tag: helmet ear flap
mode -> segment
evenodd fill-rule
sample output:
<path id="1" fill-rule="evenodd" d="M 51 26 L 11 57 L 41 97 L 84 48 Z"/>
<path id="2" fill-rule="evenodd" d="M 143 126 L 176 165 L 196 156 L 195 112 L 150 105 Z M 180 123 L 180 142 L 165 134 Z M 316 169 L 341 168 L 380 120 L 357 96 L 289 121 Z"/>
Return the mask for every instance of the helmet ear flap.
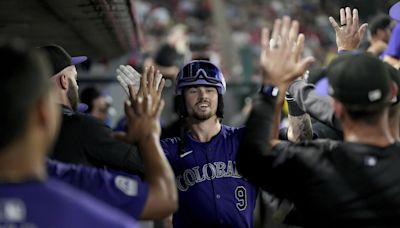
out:
<path id="1" fill-rule="evenodd" d="M 218 97 L 218 104 L 216 112 L 217 117 L 221 118 L 221 120 L 224 116 L 224 105 L 222 93 L 221 95 L 219 92 Z"/>
<path id="2" fill-rule="evenodd" d="M 174 107 L 176 112 L 179 116 L 179 118 L 183 118 L 187 117 L 188 114 L 187 111 L 183 95 L 176 95 L 174 99 Z"/>

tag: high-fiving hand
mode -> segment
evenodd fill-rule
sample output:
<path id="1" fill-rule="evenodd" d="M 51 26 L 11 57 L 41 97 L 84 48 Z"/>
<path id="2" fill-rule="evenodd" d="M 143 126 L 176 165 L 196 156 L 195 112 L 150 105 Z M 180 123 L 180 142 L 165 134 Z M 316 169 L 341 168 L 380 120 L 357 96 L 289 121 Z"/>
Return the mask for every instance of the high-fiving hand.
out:
<path id="1" fill-rule="evenodd" d="M 114 137 L 129 143 L 137 143 L 149 136 L 155 134 L 159 136 L 161 132 L 160 121 L 160 117 L 164 104 L 161 98 L 161 93 L 165 84 L 165 80 L 161 78 L 160 83 L 157 82 L 157 78 L 160 72 L 152 67 L 149 68 L 146 68 L 140 80 L 140 86 L 138 92 L 136 92 L 133 85 L 129 85 L 127 86 L 129 93 L 129 101 L 125 102 L 125 113 L 127 117 L 128 129 L 126 133 L 120 132 L 114 134 Z"/>
<path id="2" fill-rule="evenodd" d="M 265 27 L 262 32 L 262 52 L 260 58 L 261 66 L 263 70 L 263 84 L 271 84 L 277 86 L 282 86 L 289 83 L 298 77 L 302 76 L 314 59 L 313 57 L 301 58 L 301 53 L 304 46 L 304 35 L 299 33 L 299 24 L 296 20 L 292 21 L 289 17 L 284 17 L 283 20 L 279 19 L 275 19 L 271 40 L 270 39 L 270 31 Z"/>
<path id="3" fill-rule="evenodd" d="M 344 50 L 349 50 L 347 51 L 353 50 L 358 48 L 360 44 L 368 25 L 365 23 L 360 26 L 359 18 L 357 9 L 353 9 L 353 13 L 349 7 L 344 8 L 346 9 L 340 8 L 340 27 L 333 17 L 329 17 L 329 20 L 336 33 L 336 40 L 337 46 L 339 51 Z"/>
<path id="4" fill-rule="evenodd" d="M 140 73 L 135 70 L 134 68 L 129 65 L 123 66 L 125 65 L 120 65 L 116 70 L 117 75 L 116 77 L 119 83 L 122 87 L 127 95 L 129 96 L 129 92 L 128 85 L 133 85 L 133 89 L 135 94 L 138 92 L 140 85 L 140 81 L 141 77 Z M 160 83 L 162 78 L 162 74 L 158 73 L 155 80 L 158 86 Z"/>

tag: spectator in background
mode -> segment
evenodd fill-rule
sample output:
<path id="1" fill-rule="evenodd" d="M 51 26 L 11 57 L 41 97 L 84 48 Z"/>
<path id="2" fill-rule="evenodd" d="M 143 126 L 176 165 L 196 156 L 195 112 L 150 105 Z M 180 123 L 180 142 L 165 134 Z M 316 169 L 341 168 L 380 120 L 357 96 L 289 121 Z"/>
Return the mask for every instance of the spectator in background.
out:
<path id="1" fill-rule="evenodd" d="M 109 111 L 112 104 L 112 98 L 109 96 L 102 93 L 101 92 L 98 88 L 94 87 L 86 87 L 82 92 L 80 96 L 80 101 L 85 104 L 87 105 L 87 109 L 83 112 L 90 115 L 100 120 L 110 127 L 111 126 L 110 119 Z"/>
<path id="2" fill-rule="evenodd" d="M 397 69 L 399 69 L 400 67 L 400 2 L 398 2 L 391 7 L 389 13 L 391 17 L 397 21 L 397 23 L 395 27 L 392 32 L 392 35 L 387 48 L 384 53 L 384 58 L 383 56 L 384 61 L 388 63 Z"/>
<path id="3" fill-rule="evenodd" d="M 62 106 L 63 114 L 62 123 L 58 140 L 50 157 L 67 163 L 83 164 L 101 168 L 107 167 L 137 175 L 142 176 L 144 168 L 137 146 L 114 140 L 111 135 L 111 129 L 101 122 L 93 117 L 76 112 L 78 100 L 77 72 L 74 64 L 76 59 L 71 57 L 63 48 L 57 45 L 49 45 L 39 48 L 47 53 L 54 69 L 49 76 L 56 90 L 56 100 Z"/>
<path id="4" fill-rule="evenodd" d="M 367 51 L 377 56 L 380 56 L 386 48 L 391 36 L 391 32 L 393 27 L 393 22 L 389 16 L 385 15 L 377 15 L 369 22 L 368 37 L 369 43 L 370 41 L 370 45 L 367 50 Z"/>
<path id="5" fill-rule="evenodd" d="M 60 116 L 60 111 L 55 101 L 54 87 L 48 79 L 51 72 L 49 63 L 45 55 L 37 50 L 28 52 L 20 42 L 0 45 L 0 63 L 2 71 L 0 89 L 0 105 L 7 108 L 0 112 L 2 123 L 0 130 L 0 216 L 0 223 L 2 227 L 58 227 L 62 228 L 73 227 L 137 227 L 134 222 L 126 216 L 94 199 L 58 181 L 47 177 L 45 164 L 47 152 L 54 142 L 58 133 Z"/>

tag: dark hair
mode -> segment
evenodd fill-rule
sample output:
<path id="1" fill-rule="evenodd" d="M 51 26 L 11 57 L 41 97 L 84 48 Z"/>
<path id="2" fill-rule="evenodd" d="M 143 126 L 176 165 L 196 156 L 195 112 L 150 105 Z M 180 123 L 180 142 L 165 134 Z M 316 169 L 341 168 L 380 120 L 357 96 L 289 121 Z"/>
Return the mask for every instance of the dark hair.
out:
<path id="1" fill-rule="evenodd" d="M 374 17 L 368 24 L 369 30 L 372 36 L 376 34 L 378 30 L 383 30 L 389 27 L 392 21 L 390 17 L 386 15 L 381 14 Z"/>
<path id="2" fill-rule="evenodd" d="M 86 87 L 82 92 L 80 96 L 80 101 L 88 106 L 88 109 L 84 111 L 86 112 L 84 113 L 89 113 L 92 111 L 93 107 L 93 101 L 97 98 L 101 96 L 100 90 L 95 87 Z"/>
<path id="3" fill-rule="evenodd" d="M 28 118 L 32 108 L 39 97 L 49 92 L 50 85 L 49 76 L 52 72 L 47 59 L 44 54 L 37 50 L 28 50 L 21 40 L 13 40 L 8 42 L 0 41 L 0 61 L 2 72 L 1 72 L 0 95 L 0 107 L 2 107 L 0 114 L 1 125 L 0 130 L 0 150 L 6 147 L 23 134 L 26 128 Z"/>
<path id="4" fill-rule="evenodd" d="M 351 119 L 358 121 L 374 124 L 375 123 L 377 123 L 385 110 L 389 107 L 389 103 L 375 103 L 377 104 L 361 105 L 348 105 L 344 104 L 344 106 Z"/>

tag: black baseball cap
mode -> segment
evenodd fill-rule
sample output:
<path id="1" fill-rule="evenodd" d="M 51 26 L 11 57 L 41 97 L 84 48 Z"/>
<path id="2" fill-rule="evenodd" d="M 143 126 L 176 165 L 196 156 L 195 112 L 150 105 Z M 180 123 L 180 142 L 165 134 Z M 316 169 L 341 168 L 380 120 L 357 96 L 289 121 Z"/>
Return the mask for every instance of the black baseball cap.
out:
<path id="1" fill-rule="evenodd" d="M 52 73 L 54 73 L 50 76 L 54 76 L 65 68 L 69 66 L 79 64 L 87 60 L 87 56 L 81 56 L 71 57 L 65 49 L 60 46 L 55 44 L 50 45 L 43 46 L 38 48 L 43 51 L 47 54 L 53 69 Z"/>
<path id="2" fill-rule="evenodd" d="M 348 105 L 364 105 L 385 103 L 389 103 L 390 85 L 390 76 L 388 68 L 381 60 L 371 54 L 356 52 L 346 54 L 342 55 L 337 58 L 327 67 L 326 72 L 329 82 L 329 94 L 341 102 Z"/>

